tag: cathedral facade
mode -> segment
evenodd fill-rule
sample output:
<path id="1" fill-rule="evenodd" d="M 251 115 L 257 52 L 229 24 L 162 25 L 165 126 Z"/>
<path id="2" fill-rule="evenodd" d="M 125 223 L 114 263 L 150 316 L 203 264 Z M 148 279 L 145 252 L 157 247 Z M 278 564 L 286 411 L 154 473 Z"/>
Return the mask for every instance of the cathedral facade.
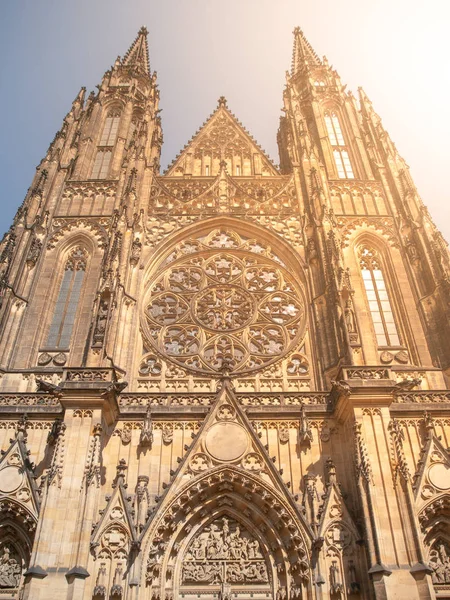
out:
<path id="1" fill-rule="evenodd" d="M 274 165 L 220 97 L 217 108 L 162 175 L 159 162 L 163 142 L 156 75 L 150 70 L 146 29 L 141 29 L 125 56 L 106 72 L 96 94 L 80 91 L 36 172 L 35 178 L 0 248 L 0 600 L 114 600 L 365 600 L 450 598 L 450 261 L 446 244 L 417 193 L 407 167 L 362 88 L 356 100 L 325 59 L 320 59 L 299 29 L 295 29 L 292 69 L 287 75 L 278 138 L 280 165 Z"/>

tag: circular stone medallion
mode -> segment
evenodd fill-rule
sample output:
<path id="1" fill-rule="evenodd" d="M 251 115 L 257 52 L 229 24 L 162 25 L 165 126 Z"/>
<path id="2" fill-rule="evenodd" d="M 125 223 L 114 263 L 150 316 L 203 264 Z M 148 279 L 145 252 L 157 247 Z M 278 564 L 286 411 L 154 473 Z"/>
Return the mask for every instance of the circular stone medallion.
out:
<path id="1" fill-rule="evenodd" d="M 0 491 L 4 493 L 8 493 L 12 492 L 18 488 L 22 484 L 23 478 L 23 474 L 20 473 L 18 469 L 14 467 L 9 466 L 0 471 Z"/>
<path id="2" fill-rule="evenodd" d="M 450 470 L 445 464 L 439 463 L 431 466 L 428 472 L 428 476 L 430 481 L 436 488 L 440 489 L 445 490 L 450 488 Z"/>
<path id="3" fill-rule="evenodd" d="M 213 425 L 206 434 L 205 445 L 206 449 L 211 456 L 217 460 L 222 461 L 233 461 L 241 458 L 247 449 L 248 443 L 248 435 L 244 428 L 235 423 L 225 422 L 221 422 Z"/>

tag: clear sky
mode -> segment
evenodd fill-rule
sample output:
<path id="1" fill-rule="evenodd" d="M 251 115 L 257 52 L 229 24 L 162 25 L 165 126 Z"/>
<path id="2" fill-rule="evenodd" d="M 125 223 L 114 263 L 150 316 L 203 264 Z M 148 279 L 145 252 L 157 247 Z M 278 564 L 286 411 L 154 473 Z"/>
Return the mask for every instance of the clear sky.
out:
<path id="1" fill-rule="evenodd" d="M 230 108 L 277 163 L 276 134 L 280 112 L 285 71 L 290 68 L 294 26 L 300 26 L 319 55 L 326 55 L 350 90 L 364 88 L 400 152 L 406 159 L 424 201 L 445 238 L 450 240 L 450 196 L 447 176 L 450 170 L 449 140 L 450 44 L 450 3 L 446 0 L 234 0 L 1 0 L 0 5 L 0 105 L 2 120 L 0 147 L 0 177 L 2 193 L 2 208 L 0 212 L 0 234 L 7 229 L 31 182 L 34 171 L 82 85 L 92 90 L 119 54 L 123 55 L 143 24 L 149 29 L 151 68 L 158 71 L 164 135 L 162 166 L 166 166 L 214 109 L 220 95 L 226 96 Z"/>

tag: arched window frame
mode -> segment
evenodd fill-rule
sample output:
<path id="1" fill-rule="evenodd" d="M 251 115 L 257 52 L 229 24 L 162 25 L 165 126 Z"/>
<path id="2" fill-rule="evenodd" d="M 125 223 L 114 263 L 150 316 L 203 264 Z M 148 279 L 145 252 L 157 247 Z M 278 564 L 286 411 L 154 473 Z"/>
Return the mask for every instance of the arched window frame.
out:
<path id="1" fill-rule="evenodd" d="M 93 179 L 107 179 L 109 174 L 112 156 L 117 139 L 121 116 L 122 114 L 120 108 L 111 108 L 108 112 L 101 132 L 93 165 L 91 177 Z"/>
<path id="2" fill-rule="evenodd" d="M 357 253 L 365 296 L 373 327 L 378 348 L 402 347 L 402 341 L 399 324 L 393 300 L 392 288 L 388 279 L 386 266 L 378 249 L 368 241 L 358 245 Z"/>
<path id="3" fill-rule="evenodd" d="M 346 143 L 341 124 L 341 119 L 337 110 L 329 108 L 324 113 L 324 120 L 333 155 L 335 165 L 339 179 L 354 179 L 355 176 L 350 158 L 350 154 L 348 146 Z"/>
<path id="4" fill-rule="evenodd" d="M 63 271 L 59 279 L 58 291 L 52 306 L 52 314 L 48 330 L 46 334 L 44 346 L 46 350 L 69 350 L 78 316 L 86 279 L 85 275 L 87 270 L 89 253 L 82 245 L 75 245 L 66 255 L 66 259 L 64 263 Z"/>

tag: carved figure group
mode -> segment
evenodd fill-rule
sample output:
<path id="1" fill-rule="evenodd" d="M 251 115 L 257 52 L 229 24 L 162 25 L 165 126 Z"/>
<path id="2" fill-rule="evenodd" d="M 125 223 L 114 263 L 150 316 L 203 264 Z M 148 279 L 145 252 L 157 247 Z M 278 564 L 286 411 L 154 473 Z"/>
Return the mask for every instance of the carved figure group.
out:
<path id="1" fill-rule="evenodd" d="M 430 554 L 429 565 L 433 571 L 432 576 L 432 580 L 434 584 L 446 584 L 450 583 L 450 561 L 449 550 L 447 546 L 441 542 L 442 543 L 437 544 Z"/>
<path id="2" fill-rule="evenodd" d="M 19 585 L 21 573 L 21 566 L 17 560 L 11 556 L 11 550 L 8 546 L 4 546 L 0 558 L 0 588 L 15 588 Z"/>
<path id="3" fill-rule="evenodd" d="M 202 582 L 215 583 L 225 581 L 233 583 L 264 583 L 268 582 L 268 577 L 266 567 L 258 540 L 254 539 L 235 522 L 223 517 L 221 521 L 221 526 L 216 522 L 211 524 L 208 532 L 201 532 L 192 542 L 186 554 L 183 570 L 183 582 Z"/>

